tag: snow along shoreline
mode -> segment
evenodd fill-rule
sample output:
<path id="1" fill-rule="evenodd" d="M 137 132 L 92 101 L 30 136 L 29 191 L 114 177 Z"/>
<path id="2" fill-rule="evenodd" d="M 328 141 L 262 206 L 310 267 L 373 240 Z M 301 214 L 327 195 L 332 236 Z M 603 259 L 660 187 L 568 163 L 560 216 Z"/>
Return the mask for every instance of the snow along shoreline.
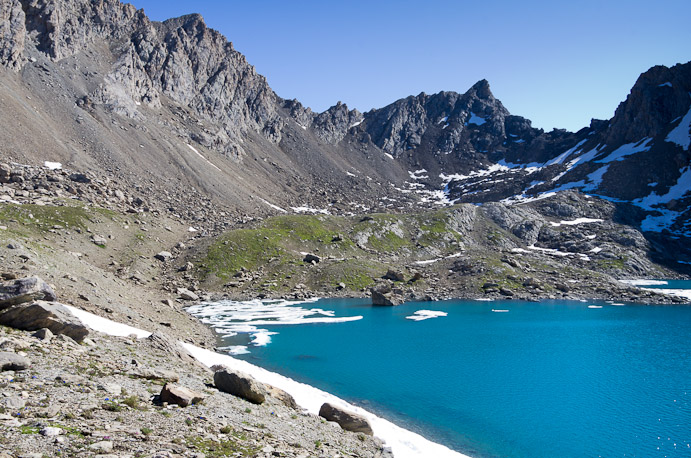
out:
<path id="1" fill-rule="evenodd" d="M 386 445 L 391 448 L 395 458 L 471 458 L 466 455 L 454 451 L 442 445 L 429 441 L 420 435 L 402 428 L 359 407 L 353 405 L 333 395 L 306 384 L 301 383 L 238 359 L 185 343 L 181 343 L 195 358 L 208 367 L 219 364 L 247 373 L 263 383 L 270 384 L 284 390 L 293 396 L 298 405 L 316 416 L 322 404 L 328 402 L 364 416 L 369 420 L 375 435 L 384 441 Z M 133 334 L 140 338 L 149 337 L 150 332 L 112 321 L 70 306 L 64 306 L 86 325 L 95 331 L 109 335 L 123 337 Z"/>

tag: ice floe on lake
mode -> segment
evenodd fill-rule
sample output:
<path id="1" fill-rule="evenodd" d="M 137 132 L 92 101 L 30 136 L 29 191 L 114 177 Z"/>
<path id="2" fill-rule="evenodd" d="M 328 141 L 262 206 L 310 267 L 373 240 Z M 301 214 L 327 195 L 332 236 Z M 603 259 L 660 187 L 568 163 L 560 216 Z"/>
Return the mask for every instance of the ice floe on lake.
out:
<path id="1" fill-rule="evenodd" d="M 340 323 L 361 320 L 363 316 L 336 317 L 334 311 L 317 308 L 308 308 L 304 305 L 314 303 L 317 299 L 302 301 L 288 301 L 284 300 L 266 301 L 257 300 L 243 301 L 222 301 L 211 303 L 203 303 L 189 307 L 187 311 L 205 324 L 209 325 L 219 334 L 223 336 L 234 336 L 240 334 L 247 334 L 251 339 L 250 343 L 255 346 L 267 346 L 271 341 L 271 336 L 278 333 L 262 328 L 266 326 L 311 324 L 322 323 Z"/>
<path id="2" fill-rule="evenodd" d="M 443 317 L 448 315 L 448 313 L 440 311 L 422 310 L 418 310 L 412 315 L 406 317 L 406 319 L 417 321 L 421 321 L 433 318 Z"/>

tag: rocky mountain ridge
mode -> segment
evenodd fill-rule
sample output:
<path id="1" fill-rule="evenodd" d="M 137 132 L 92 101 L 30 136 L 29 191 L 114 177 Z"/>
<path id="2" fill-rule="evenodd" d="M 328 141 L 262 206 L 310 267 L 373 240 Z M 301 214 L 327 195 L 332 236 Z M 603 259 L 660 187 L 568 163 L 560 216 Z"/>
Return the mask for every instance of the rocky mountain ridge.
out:
<path id="1" fill-rule="evenodd" d="M 668 232 L 678 238 L 689 235 L 688 189 L 691 64 L 653 68 L 642 75 L 611 121 L 592 121 L 590 126 L 573 133 L 562 130 L 547 132 L 532 127 L 529 120 L 509 113 L 491 91 L 487 81 L 481 80 L 463 94 L 452 92 L 412 96 L 363 114 L 340 103 L 319 114 L 297 102 L 276 96 L 267 83 L 225 37 L 205 25 L 202 17 L 194 14 L 161 22 L 150 21 L 142 11 L 116 0 L 88 1 L 5 0 L 0 7 L 0 106 L 5 128 L 0 134 L 4 161 L 39 165 L 46 161 L 60 162 L 73 169 L 101 173 L 129 188 L 143 190 L 145 201 L 166 203 L 176 213 L 206 200 L 231 220 L 281 213 L 316 212 L 343 214 L 377 211 L 412 211 L 450 201 L 476 203 L 497 201 L 518 202 L 561 190 L 576 189 L 637 207 L 632 224 L 655 237 Z M 192 218 L 204 220 L 204 211 Z"/>

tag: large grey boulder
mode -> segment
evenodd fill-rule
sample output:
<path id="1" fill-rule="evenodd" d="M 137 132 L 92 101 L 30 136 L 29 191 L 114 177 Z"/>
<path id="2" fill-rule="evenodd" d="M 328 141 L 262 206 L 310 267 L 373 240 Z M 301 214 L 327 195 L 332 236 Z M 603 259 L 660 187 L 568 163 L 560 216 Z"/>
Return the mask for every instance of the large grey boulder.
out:
<path id="1" fill-rule="evenodd" d="M 55 301 L 56 297 L 55 293 L 51 287 L 44 281 L 37 277 L 29 277 L 18 279 L 11 283 L 0 284 L 0 310 L 15 305 L 38 300 Z"/>
<path id="2" fill-rule="evenodd" d="M 26 358 L 20 355 L 10 352 L 0 352 L 0 371 L 19 371 L 28 369 L 30 365 L 30 361 Z"/>
<path id="3" fill-rule="evenodd" d="M 360 415 L 333 405 L 329 403 L 325 403 L 320 407 L 319 415 L 329 421 L 337 422 L 344 430 L 354 432 L 360 432 L 369 435 L 373 435 L 373 431 L 369 422 L 366 418 Z"/>
<path id="4" fill-rule="evenodd" d="M 265 387 L 267 391 L 268 395 L 279 401 L 288 407 L 297 410 L 299 407 L 293 396 L 286 392 L 286 391 L 271 385 L 265 384 Z"/>
<path id="5" fill-rule="evenodd" d="M 255 404 L 261 404 L 265 401 L 267 393 L 264 386 L 249 375 L 239 371 L 235 371 L 225 367 L 222 367 L 217 369 L 214 374 L 214 384 L 219 390 L 244 399 Z"/>
<path id="6" fill-rule="evenodd" d="M 404 301 L 403 295 L 398 293 L 396 290 L 392 290 L 389 285 L 379 285 L 370 289 L 372 302 L 373 305 L 394 306 L 402 304 Z"/>
<path id="7" fill-rule="evenodd" d="M 196 404 L 204 400 L 205 396 L 188 388 L 170 383 L 166 383 L 163 387 L 160 396 L 161 402 L 178 405 L 182 407 L 186 407 L 193 404 Z"/>
<path id="8" fill-rule="evenodd" d="M 85 325 L 76 317 L 67 310 L 62 304 L 55 302 L 48 302 L 39 300 L 28 304 L 15 305 L 0 312 L 0 324 L 18 329 L 30 331 L 34 331 L 46 328 L 55 334 L 63 334 L 80 343 L 89 333 L 89 328 Z"/>
<path id="9" fill-rule="evenodd" d="M 193 364 L 198 362 L 178 341 L 163 333 L 159 332 L 154 332 L 143 341 L 154 348 L 164 352 L 169 355 L 177 357 L 184 362 Z"/>

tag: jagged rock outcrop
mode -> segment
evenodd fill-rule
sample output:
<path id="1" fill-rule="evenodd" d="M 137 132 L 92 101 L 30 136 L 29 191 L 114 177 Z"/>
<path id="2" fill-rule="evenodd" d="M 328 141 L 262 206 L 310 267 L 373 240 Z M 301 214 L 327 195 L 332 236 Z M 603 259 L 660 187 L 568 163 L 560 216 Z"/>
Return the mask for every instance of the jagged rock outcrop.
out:
<path id="1" fill-rule="evenodd" d="M 26 33 L 25 24 L 25 16 L 20 1 L 4 1 L 0 3 L 0 64 L 17 72 L 22 67 Z"/>
<path id="2" fill-rule="evenodd" d="M 688 95 L 691 91 L 691 64 L 680 64 L 670 68 L 659 65 L 651 68 L 638 78 L 626 100 L 620 104 L 615 113 L 603 138 L 604 145 L 620 145 L 639 141 L 644 138 L 655 137 L 668 130 L 672 121 L 686 115 L 691 104 L 691 99 Z"/>
<path id="3" fill-rule="evenodd" d="M 331 107 L 324 112 L 317 115 L 314 120 L 312 125 L 317 136 L 326 143 L 335 144 L 342 140 L 345 136 L 350 128 L 355 127 L 363 121 L 363 115 L 357 110 L 349 110 L 345 104 L 338 102 L 337 105 Z"/>

